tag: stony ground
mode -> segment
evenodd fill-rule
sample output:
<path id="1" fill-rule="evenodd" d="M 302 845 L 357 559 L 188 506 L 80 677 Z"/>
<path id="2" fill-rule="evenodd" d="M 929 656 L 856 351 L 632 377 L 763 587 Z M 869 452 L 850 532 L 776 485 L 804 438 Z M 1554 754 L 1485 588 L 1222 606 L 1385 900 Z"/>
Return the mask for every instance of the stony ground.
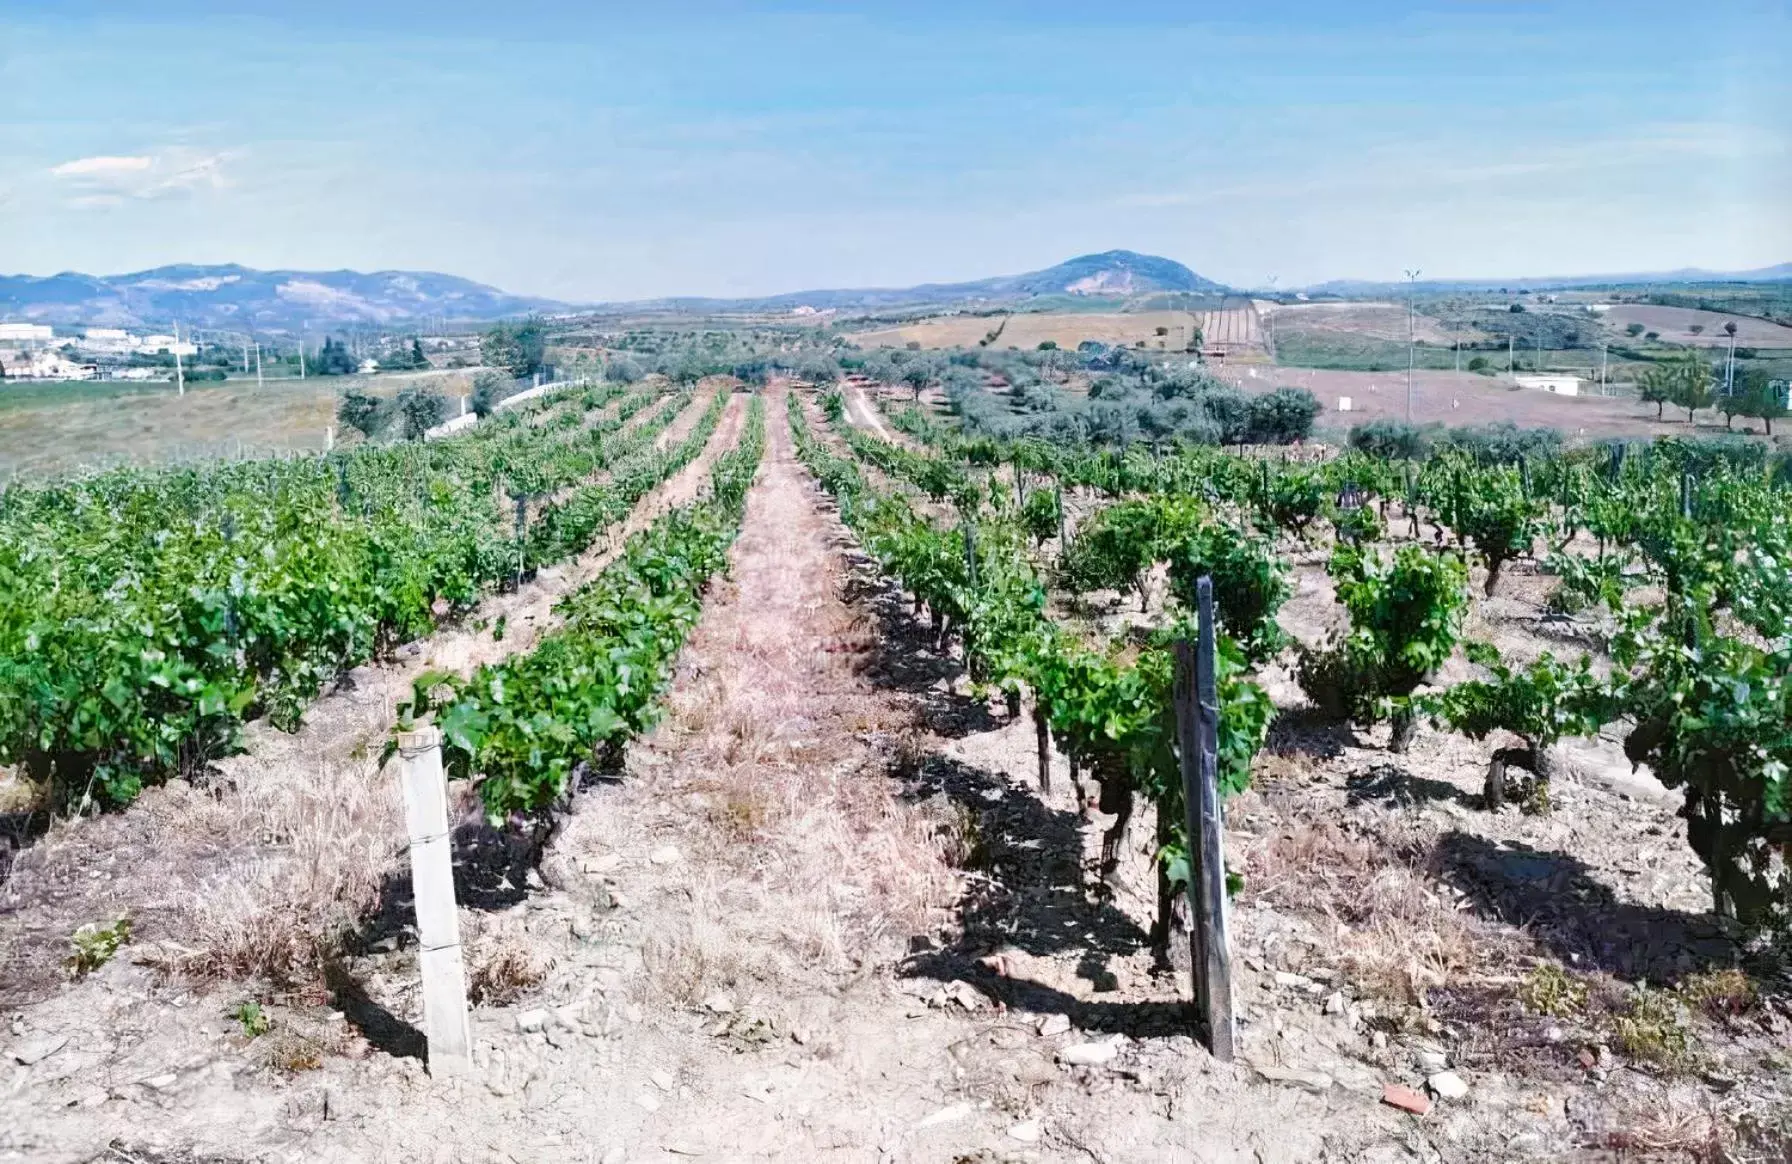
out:
<path id="1" fill-rule="evenodd" d="M 1096 894 L 1090 872 L 1103 818 L 1078 804 L 1061 761 L 1040 793 L 1031 725 L 971 697 L 954 661 L 934 654 L 795 461 L 774 392 L 768 451 L 732 561 L 682 659 L 663 726 L 631 751 L 623 780 L 588 787 L 535 872 L 494 861 L 468 826 L 458 872 L 478 1046 L 471 1078 L 435 1079 L 424 1069 L 415 955 L 397 827 L 381 850 L 391 879 L 349 951 L 316 974 L 282 982 L 171 970 L 165 934 L 135 940 L 94 974 L 13 989 L 0 1042 L 0 1160 L 833 1161 L 1246 1161 L 1784 1159 L 1736 1142 L 1736 1127 L 1780 1118 L 1791 1040 L 1784 980 L 1719 975 L 1737 956 L 1732 936 L 1701 912 L 1706 890 L 1666 794 L 1613 763 L 1610 743 L 1586 745 L 1543 815 L 1483 812 L 1476 801 L 1489 747 L 1423 730 L 1409 755 L 1389 756 L 1380 739 L 1310 722 L 1286 677 L 1270 676 L 1282 714 L 1251 790 L 1229 808 L 1228 852 L 1245 881 L 1233 913 L 1241 1059 L 1219 1065 L 1191 1037 L 1185 974 L 1154 966 L 1147 944 L 1150 820 L 1138 824 L 1118 890 Z M 176 848 L 188 812 L 160 811 L 149 807 L 75 828 L 137 830 L 116 852 L 85 848 L 89 921 L 158 900 L 155 837 Z M 1540 619 L 1541 582 L 1517 572 L 1481 617 L 1511 647 L 1555 641 Z M 1290 629 L 1313 634 L 1330 618 L 1322 574 L 1303 561 Z M 1636 983 L 1672 1007 L 1638 1011 Z M 180 794 L 227 804 L 241 789 Z M 15 877 L 12 910 L 32 905 Z"/>

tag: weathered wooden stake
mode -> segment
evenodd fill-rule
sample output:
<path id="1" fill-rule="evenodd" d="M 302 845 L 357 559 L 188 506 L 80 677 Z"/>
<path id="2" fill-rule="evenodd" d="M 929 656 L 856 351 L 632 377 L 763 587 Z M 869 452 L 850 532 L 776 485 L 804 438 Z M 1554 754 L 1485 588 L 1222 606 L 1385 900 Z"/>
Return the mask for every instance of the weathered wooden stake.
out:
<path id="1" fill-rule="evenodd" d="M 1033 712 L 1033 716 L 1036 733 L 1039 787 L 1042 792 L 1049 793 L 1051 788 L 1050 769 L 1051 744 L 1048 720 L 1044 708 L 1036 700 Z"/>
<path id="2" fill-rule="evenodd" d="M 463 1074 L 470 1070 L 471 1036 L 452 873 L 446 795 L 438 729 L 430 726 L 398 734 L 420 948 L 419 959 L 422 982 L 429 1071 L 436 1076 Z"/>
<path id="3" fill-rule="evenodd" d="M 974 528 L 968 521 L 962 528 L 968 583 L 973 589 L 977 586 L 977 563 Z"/>
<path id="4" fill-rule="evenodd" d="M 1176 666 L 1174 699 L 1190 856 L 1189 899 L 1196 921 L 1191 934 L 1196 1002 L 1206 1026 L 1210 1051 L 1221 1061 L 1233 1060 L 1235 1039 L 1228 943 L 1228 909 L 1221 812 L 1217 775 L 1217 739 L 1218 719 L 1211 577 L 1202 576 L 1197 583 L 1198 643 L 1181 640 L 1175 644 Z"/>

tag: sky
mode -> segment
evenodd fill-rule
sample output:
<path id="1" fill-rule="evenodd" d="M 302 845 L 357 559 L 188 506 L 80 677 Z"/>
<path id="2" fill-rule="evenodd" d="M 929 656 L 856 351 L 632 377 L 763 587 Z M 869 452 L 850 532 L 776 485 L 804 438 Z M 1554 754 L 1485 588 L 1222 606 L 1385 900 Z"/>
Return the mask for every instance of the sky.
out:
<path id="1" fill-rule="evenodd" d="M 829 287 L 896 286 L 1031 271 L 1088 251 L 1125 248 L 1168 256 L 1229 285 L 1294 287 L 1333 278 L 1484 277 L 1763 266 L 1792 260 L 1792 4 L 1765 2 L 1308 3 L 835 3 L 315 2 L 299 5 L 0 0 L 0 273 L 119 273 L 171 262 L 237 262 L 260 268 L 441 270 L 520 292 L 585 302 L 679 295 L 749 295 Z"/>

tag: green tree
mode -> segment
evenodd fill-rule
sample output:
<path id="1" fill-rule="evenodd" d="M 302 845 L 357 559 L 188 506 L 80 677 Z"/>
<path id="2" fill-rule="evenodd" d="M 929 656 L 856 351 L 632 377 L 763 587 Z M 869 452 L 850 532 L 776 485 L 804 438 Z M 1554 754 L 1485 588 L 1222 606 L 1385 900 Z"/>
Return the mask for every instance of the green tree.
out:
<path id="1" fill-rule="evenodd" d="M 1627 335 L 1634 338 L 1644 333 L 1645 328 L 1643 324 L 1639 323 L 1631 323 L 1626 326 L 1625 330 Z"/>
<path id="2" fill-rule="evenodd" d="M 1714 399 L 1714 379 L 1709 366 L 1695 353 L 1689 352 L 1674 362 L 1673 373 L 1673 403 L 1687 410 L 1687 423 L 1693 423 L 1695 412 L 1699 409 L 1710 407 Z"/>
<path id="3" fill-rule="evenodd" d="M 1642 372 L 1637 381 L 1639 397 L 1643 402 L 1657 404 L 1657 419 L 1662 419 L 1665 403 L 1676 402 L 1676 377 L 1674 368 L 1658 363 Z"/>
<path id="4" fill-rule="evenodd" d="M 436 391 L 420 387 L 409 387 L 400 392 L 396 402 L 397 409 L 403 420 L 403 430 L 406 440 L 420 440 L 428 430 L 444 420 L 448 410 L 447 399 Z"/>
<path id="5" fill-rule="evenodd" d="M 338 405 L 337 416 L 339 423 L 358 431 L 369 440 L 387 423 L 386 403 L 379 398 L 356 390 L 350 390 L 343 395 Z"/>
<path id="6" fill-rule="evenodd" d="M 1270 393 L 1251 399 L 1248 412 L 1249 439 L 1254 443 L 1285 444 L 1308 439 L 1321 406 L 1311 392 L 1303 388 L 1279 387 Z"/>
<path id="7" fill-rule="evenodd" d="M 492 414 L 498 403 L 508 395 L 511 381 L 501 373 L 487 369 L 475 374 L 471 396 L 470 405 L 475 415 L 482 419 Z"/>
<path id="8" fill-rule="evenodd" d="M 343 343 L 327 336 L 310 368 L 312 374 L 327 376 L 355 374 L 359 369 L 358 362 Z"/>
<path id="9" fill-rule="evenodd" d="M 545 353 L 546 337 L 541 323 L 532 318 L 520 324 L 497 324 L 481 337 L 481 351 L 483 362 L 489 366 L 506 370 L 515 378 L 530 376 L 542 369 Z"/>
<path id="10" fill-rule="evenodd" d="M 1748 369 L 1738 376 L 1738 389 L 1733 397 L 1741 402 L 1740 415 L 1763 420 L 1766 435 L 1772 436 L 1772 421 L 1788 416 L 1787 400 L 1779 388 L 1774 387 L 1768 373 L 1762 369 Z"/>

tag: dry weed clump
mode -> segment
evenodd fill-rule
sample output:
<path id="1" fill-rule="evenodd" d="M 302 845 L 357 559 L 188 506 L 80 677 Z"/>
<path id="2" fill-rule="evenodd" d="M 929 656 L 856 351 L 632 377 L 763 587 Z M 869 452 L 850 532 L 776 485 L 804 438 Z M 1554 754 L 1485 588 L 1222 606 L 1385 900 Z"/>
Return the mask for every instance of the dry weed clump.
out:
<path id="1" fill-rule="evenodd" d="M 1369 834 L 1328 819 L 1292 821 L 1246 848 L 1245 879 L 1247 893 L 1280 909 L 1326 920 L 1341 966 L 1366 995 L 1409 1005 L 1423 1005 L 1428 989 L 1446 984 L 1472 969 L 1485 970 L 1502 955 L 1494 936 L 1461 909 L 1432 873 L 1435 843 L 1417 833 L 1400 837 Z"/>
<path id="2" fill-rule="evenodd" d="M 258 769 L 217 810 L 233 815 L 228 833 L 257 842 L 189 896 L 191 913 L 170 926 L 177 933 L 172 968 L 198 978 L 261 978 L 284 983 L 309 974 L 326 959 L 335 955 L 378 901 L 385 879 L 403 857 L 404 833 L 396 781 L 370 764 L 326 764 L 304 773 L 270 767 Z"/>
<path id="3" fill-rule="evenodd" d="M 1721 968 L 1696 973 L 1688 976 L 1680 983 L 1679 992 L 1688 1005 L 1714 1019 L 1722 1020 L 1739 1016 L 1753 1011 L 1760 1001 L 1758 986 L 1748 974 L 1738 968 Z"/>
<path id="4" fill-rule="evenodd" d="M 466 943 L 467 984 L 469 1000 L 475 1005 L 509 1005 L 542 983 L 552 967 L 551 961 L 534 953 L 525 943 L 510 935 L 476 935 Z"/>

